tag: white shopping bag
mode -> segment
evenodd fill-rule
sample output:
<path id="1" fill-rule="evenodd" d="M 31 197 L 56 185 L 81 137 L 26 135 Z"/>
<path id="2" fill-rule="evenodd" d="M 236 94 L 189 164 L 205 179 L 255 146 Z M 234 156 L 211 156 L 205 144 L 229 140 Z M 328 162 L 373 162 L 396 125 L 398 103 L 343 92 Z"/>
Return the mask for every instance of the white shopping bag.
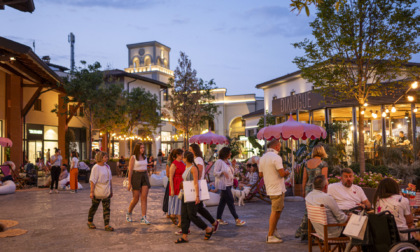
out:
<path id="1" fill-rule="evenodd" d="M 183 181 L 184 203 L 193 202 L 195 202 L 196 198 L 196 193 L 194 185 L 194 181 Z M 199 195 L 200 201 L 210 200 L 210 196 L 209 194 L 206 180 L 199 180 L 198 183 L 199 191 Z"/>
<path id="2" fill-rule="evenodd" d="M 352 214 L 343 232 L 344 235 L 357 239 L 362 240 L 364 239 L 364 237 L 367 225 L 368 217 L 362 215 Z"/>

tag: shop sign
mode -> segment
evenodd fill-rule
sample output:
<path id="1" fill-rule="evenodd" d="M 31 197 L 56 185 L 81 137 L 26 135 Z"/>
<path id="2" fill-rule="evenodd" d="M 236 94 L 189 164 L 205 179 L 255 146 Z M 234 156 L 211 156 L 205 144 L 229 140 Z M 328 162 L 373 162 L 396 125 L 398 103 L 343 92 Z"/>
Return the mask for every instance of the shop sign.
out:
<path id="1" fill-rule="evenodd" d="M 323 103 L 323 99 L 322 95 L 309 91 L 307 92 L 301 93 L 282 98 L 277 99 L 273 100 L 272 109 L 274 115 L 282 115 L 295 112 L 298 110 L 313 110 L 322 107 Z"/>
<path id="2" fill-rule="evenodd" d="M 29 134 L 42 135 L 43 133 L 43 131 L 41 130 L 29 129 L 28 132 L 29 130 Z"/>

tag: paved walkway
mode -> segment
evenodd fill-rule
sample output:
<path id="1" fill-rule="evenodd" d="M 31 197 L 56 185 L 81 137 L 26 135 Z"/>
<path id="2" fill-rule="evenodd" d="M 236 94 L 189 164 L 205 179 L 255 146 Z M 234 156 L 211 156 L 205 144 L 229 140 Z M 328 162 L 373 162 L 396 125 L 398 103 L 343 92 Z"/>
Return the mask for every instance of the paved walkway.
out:
<path id="1" fill-rule="evenodd" d="M 16 220 L 20 223 L 16 228 L 27 229 L 28 233 L 21 236 L 5 238 L 0 238 L 1 251 L 129 251 L 133 250 L 158 251 L 301 251 L 307 251 L 307 245 L 294 238 L 294 232 L 298 226 L 303 213 L 304 202 L 286 202 L 284 211 L 278 225 L 279 230 L 285 242 L 281 244 L 266 244 L 265 239 L 268 228 L 268 221 L 270 210 L 270 205 L 260 200 L 253 200 L 242 207 L 236 207 L 239 216 L 248 222 L 244 227 L 237 227 L 231 224 L 221 227 L 217 233 L 208 241 L 203 241 L 204 233 L 192 224 L 189 243 L 175 245 L 174 241 L 179 237 L 173 233 L 178 230 L 162 213 L 161 207 L 164 191 L 164 187 L 153 187 L 149 194 L 148 218 L 153 224 L 149 226 L 142 225 L 138 222 L 130 223 L 125 222 L 125 212 L 132 197 L 122 186 L 122 178 L 113 177 L 114 195 L 111 201 L 111 225 L 115 228 L 115 232 L 105 232 L 103 228 L 102 205 L 95 216 L 96 230 L 89 230 L 86 225 L 88 210 L 91 204 L 89 197 L 89 190 L 85 189 L 76 194 L 65 192 L 49 195 L 47 190 L 19 191 L 11 195 L 0 195 L 0 219 Z M 233 223 L 233 219 L 226 206 L 224 217 L 226 221 Z M 140 205 L 134 209 L 133 218 L 138 221 L 140 217 Z M 209 211 L 215 216 L 217 207 L 208 207 Z M 86 189 L 89 184 L 82 184 Z"/>

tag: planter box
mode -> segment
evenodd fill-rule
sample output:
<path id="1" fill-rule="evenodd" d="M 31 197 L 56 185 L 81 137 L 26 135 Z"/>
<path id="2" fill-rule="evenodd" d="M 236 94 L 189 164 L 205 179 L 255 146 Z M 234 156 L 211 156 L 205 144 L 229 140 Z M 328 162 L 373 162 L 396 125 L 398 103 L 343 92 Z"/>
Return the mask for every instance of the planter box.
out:
<path id="1" fill-rule="evenodd" d="M 301 197 L 303 196 L 302 185 L 303 184 L 295 184 L 294 189 L 294 196 L 301 196 Z"/>
<path id="2" fill-rule="evenodd" d="M 374 195 L 376 191 L 376 188 L 374 188 L 362 187 L 363 190 L 370 203 L 373 205 L 373 201 Z"/>
<path id="3" fill-rule="evenodd" d="M 118 175 L 117 166 L 117 162 L 113 161 L 109 161 L 106 163 L 110 166 L 112 174 L 113 175 Z"/>

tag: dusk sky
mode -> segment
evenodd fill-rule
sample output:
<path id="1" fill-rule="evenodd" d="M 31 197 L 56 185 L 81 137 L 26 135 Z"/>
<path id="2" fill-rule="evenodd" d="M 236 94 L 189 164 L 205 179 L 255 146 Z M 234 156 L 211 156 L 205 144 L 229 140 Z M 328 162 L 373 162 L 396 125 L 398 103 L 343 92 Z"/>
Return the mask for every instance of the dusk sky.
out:
<path id="1" fill-rule="evenodd" d="M 290 0 L 266 0 L 262 1 L 248 0 L 223 1 L 219 0 L 206 1 L 186 0 L 133 0 L 129 1 L 107 0 L 34 0 L 36 10 L 31 14 L 18 11 L 7 6 L 5 10 L 0 10 L 0 35 L 7 38 L 32 47 L 34 40 L 36 47 L 35 51 L 38 56 L 50 55 L 52 63 L 69 67 L 70 63 L 70 46 L 67 40 L 68 33 L 72 32 L 76 35 L 75 52 L 76 66 L 82 60 L 92 63 L 98 60 L 104 68 L 121 69 L 128 67 L 128 53 L 127 44 L 151 41 L 155 40 L 171 48 L 170 69 L 175 70 L 180 51 L 184 51 L 190 58 L 199 78 L 206 80 L 214 79 L 218 87 L 228 88 L 228 95 L 252 93 L 262 96 L 263 92 L 255 88 L 255 85 L 298 70 L 292 62 L 293 58 L 303 53 L 292 47 L 291 43 L 301 41 L 305 38 L 312 38 L 309 22 L 313 20 L 315 10 L 309 18 L 303 12 L 300 16 L 290 12 Z M 415 55 L 412 61 L 420 63 L 420 55 Z"/>

